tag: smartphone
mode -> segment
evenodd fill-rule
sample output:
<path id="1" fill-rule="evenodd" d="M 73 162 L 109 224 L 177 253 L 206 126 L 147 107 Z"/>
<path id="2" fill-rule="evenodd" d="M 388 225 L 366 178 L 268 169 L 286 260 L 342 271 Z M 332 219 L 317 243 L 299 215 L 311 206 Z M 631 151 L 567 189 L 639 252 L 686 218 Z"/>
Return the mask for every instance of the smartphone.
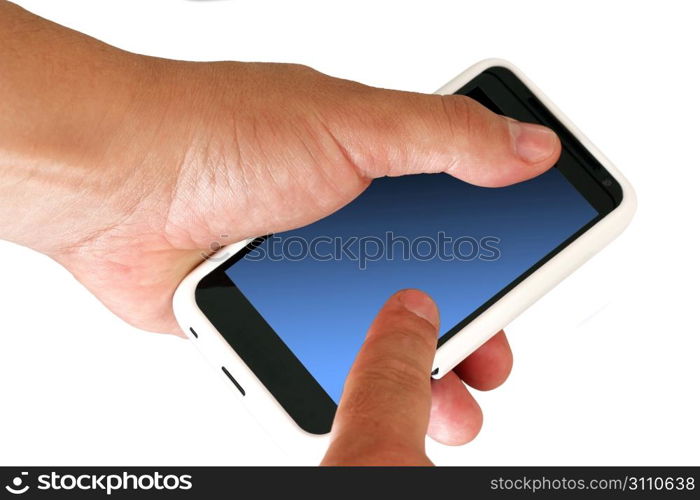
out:
<path id="1" fill-rule="evenodd" d="M 483 60 L 437 91 L 441 94 L 460 94 L 473 98 L 493 111 L 522 121 L 543 124 L 553 129 L 562 141 L 562 154 L 555 167 L 536 178 L 504 188 L 478 188 L 441 173 L 377 179 L 356 200 L 327 218 L 300 229 L 241 242 L 223 248 L 186 277 L 174 296 L 175 313 L 180 325 L 230 387 L 278 442 L 296 450 L 329 433 L 346 375 L 376 313 L 390 295 L 402 288 L 418 288 L 430 294 L 439 305 L 442 323 L 432 376 L 441 377 L 622 231 L 636 210 L 633 188 L 617 170 L 517 68 L 505 60 Z"/>

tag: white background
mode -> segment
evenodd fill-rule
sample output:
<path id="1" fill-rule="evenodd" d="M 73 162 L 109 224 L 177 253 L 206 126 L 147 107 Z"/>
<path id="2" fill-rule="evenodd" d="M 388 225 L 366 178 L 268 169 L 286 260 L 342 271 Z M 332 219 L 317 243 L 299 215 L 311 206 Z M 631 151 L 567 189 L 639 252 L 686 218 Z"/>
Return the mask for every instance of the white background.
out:
<path id="1" fill-rule="evenodd" d="M 700 37 L 692 2 L 584 2 L 459 2 L 401 2 L 114 0 L 19 1 L 36 13 L 131 51 L 166 57 L 199 60 L 227 59 L 301 62 L 328 73 L 383 87 L 432 92 L 478 59 L 496 56 L 512 60 L 544 90 L 628 177 L 638 192 L 640 208 L 630 228 L 616 241 L 518 319 L 508 329 L 516 358 L 511 379 L 498 391 L 476 394 L 486 413 L 482 433 L 472 444 L 454 449 L 429 443 L 430 456 L 439 464 L 699 464 L 700 443 L 698 290 L 700 249 L 698 234 L 700 87 L 697 60 Z M 0 464 L 286 464 L 286 459 L 236 402 L 235 397 L 186 340 L 136 331 L 111 315 L 63 269 L 46 257 L 8 243 L 0 243 L 0 302 L 3 308 L 0 341 Z"/>

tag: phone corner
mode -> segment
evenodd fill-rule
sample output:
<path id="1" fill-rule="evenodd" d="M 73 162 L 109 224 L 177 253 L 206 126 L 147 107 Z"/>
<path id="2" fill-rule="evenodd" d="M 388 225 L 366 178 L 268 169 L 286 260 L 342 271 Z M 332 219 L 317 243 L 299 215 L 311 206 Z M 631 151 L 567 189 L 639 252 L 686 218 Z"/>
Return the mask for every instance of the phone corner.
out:
<path id="1" fill-rule="evenodd" d="M 202 277 L 195 267 L 195 270 L 189 272 L 176 287 L 171 300 L 174 316 L 181 329 L 186 333 L 191 325 L 189 324 L 192 320 L 193 312 L 197 309 L 196 300 L 196 289 Z"/>

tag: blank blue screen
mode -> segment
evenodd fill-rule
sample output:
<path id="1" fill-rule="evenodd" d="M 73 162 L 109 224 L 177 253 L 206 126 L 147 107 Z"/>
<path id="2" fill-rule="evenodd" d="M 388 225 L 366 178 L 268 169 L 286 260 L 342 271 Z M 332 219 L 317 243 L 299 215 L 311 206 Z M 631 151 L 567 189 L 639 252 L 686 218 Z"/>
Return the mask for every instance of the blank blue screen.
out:
<path id="1" fill-rule="evenodd" d="M 288 245 L 293 258 L 279 260 L 271 255 L 271 241 L 264 240 L 254 258 L 245 257 L 226 270 L 228 276 L 332 398 L 339 401 L 344 381 L 372 320 L 389 296 L 402 288 L 418 288 L 430 294 L 440 307 L 442 336 L 598 215 L 596 211 L 556 168 L 534 179 L 511 186 L 496 189 L 475 187 L 444 174 L 418 175 L 377 179 L 353 202 L 330 216 L 311 225 L 278 235 L 282 238 L 303 239 L 308 242 L 320 236 L 350 241 L 352 237 L 375 237 L 385 241 L 387 233 L 413 241 L 422 236 L 437 240 L 440 232 L 454 239 L 467 236 L 476 241 L 491 236 L 489 247 L 498 249 L 479 251 L 479 257 L 467 260 L 473 253 L 469 244 L 463 245 L 462 259 L 424 258 L 431 251 L 428 243 L 417 246 L 418 258 L 415 253 L 404 260 L 404 243 L 397 243 L 391 260 L 385 253 L 376 260 L 367 260 L 363 270 L 357 259 L 341 254 L 339 259 L 321 260 L 309 255 L 303 256 L 300 244 Z M 334 253 L 328 244 L 319 246 L 327 253 Z M 376 254 L 376 244 L 367 248 Z"/>

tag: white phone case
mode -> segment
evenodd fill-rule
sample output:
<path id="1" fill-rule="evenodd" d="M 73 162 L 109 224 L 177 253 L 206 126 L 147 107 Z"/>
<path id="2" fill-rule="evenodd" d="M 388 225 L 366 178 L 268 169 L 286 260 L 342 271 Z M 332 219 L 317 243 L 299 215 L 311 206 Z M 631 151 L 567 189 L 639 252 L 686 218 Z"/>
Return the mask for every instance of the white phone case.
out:
<path id="1" fill-rule="evenodd" d="M 446 373 L 587 260 L 623 231 L 633 216 L 636 206 L 635 194 L 629 183 L 615 167 L 525 75 L 510 62 L 498 59 L 487 59 L 474 65 L 438 90 L 436 94 L 452 94 L 489 67 L 500 66 L 511 70 L 549 110 L 613 176 L 622 187 L 623 199 L 620 205 L 515 287 L 441 346 L 437 351 L 433 367 L 438 378 Z M 191 272 L 181 283 L 175 293 L 173 302 L 175 315 L 182 330 L 188 335 L 230 388 L 234 397 L 240 400 L 280 447 L 300 462 L 316 463 L 321 459 L 328 443 L 328 435 L 320 436 L 307 433 L 300 428 L 218 332 L 195 303 L 195 290 L 200 280 L 212 271 L 226 258 L 241 250 L 250 240 L 246 240 L 223 248 Z M 223 365 L 245 390 L 245 396 L 233 385 L 222 370 Z M 190 329 L 197 332 L 198 338 L 194 337 Z"/>

